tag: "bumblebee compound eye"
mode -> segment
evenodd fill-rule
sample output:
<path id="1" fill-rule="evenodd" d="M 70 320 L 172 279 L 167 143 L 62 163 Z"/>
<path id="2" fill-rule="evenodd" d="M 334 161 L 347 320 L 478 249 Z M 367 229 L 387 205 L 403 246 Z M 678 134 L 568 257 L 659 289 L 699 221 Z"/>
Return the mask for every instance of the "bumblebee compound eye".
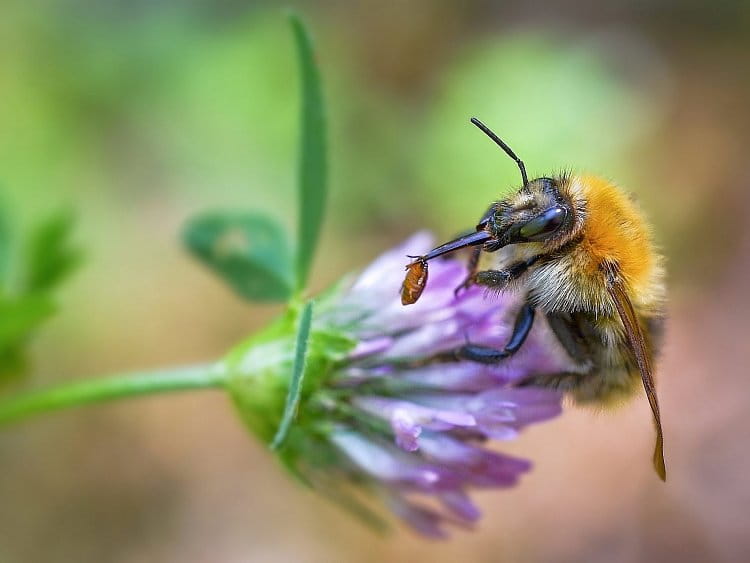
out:
<path id="1" fill-rule="evenodd" d="M 560 206 L 556 206 L 548 209 L 526 223 L 519 229 L 519 235 L 529 241 L 537 241 L 544 240 L 557 230 L 564 222 L 567 215 L 567 209 Z"/>

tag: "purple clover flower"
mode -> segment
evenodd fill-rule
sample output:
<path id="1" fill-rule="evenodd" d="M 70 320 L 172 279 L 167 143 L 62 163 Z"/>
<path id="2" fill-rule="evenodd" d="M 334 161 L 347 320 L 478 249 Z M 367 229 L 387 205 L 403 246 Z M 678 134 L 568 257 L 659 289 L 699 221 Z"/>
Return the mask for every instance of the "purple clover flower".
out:
<path id="1" fill-rule="evenodd" d="M 446 536 L 446 524 L 469 528 L 481 515 L 467 494 L 472 489 L 507 488 L 515 485 L 531 463 L 487 448 L 488 440 L 513 440 L 525 426 L 553 418 L 561 412 L 561 394 L 552 390 L 517 386 L 526 376 L 571 370 L 572 362 L 542 317 L 538 319 L 520 351 L 498 365 L 488 366 L 466 361 L 430 362 L 435 355 L 460 347 L 467 342 L 501 348 L 509 338 L 522 298 L 510 292 L 488 296 L 481 287 L 473 287 L 455 297 L 454 290 L 466 277 L 466 265 L 455 259 L 431 261 L 429 282 L 418 304 L 402 307 L 399 296 L 407 254 L 418 255 L 432 247 L 431 236 L 422 232 L 373 261 L 352 283 L 340 286 L 318 299 L 311 334 L 312 362 L 298 416 L 280 457 L 307 482 L 340 499 L 335 488 L 353 484 L 356 489 L 372 491 L 395 514 L 424 536 L 438 538 Z M 272 368 L 248 378 L 241 365 L 255 365 L 261 357 L 269 367 L 291 361 L 279 351 L 289 349 L 275 340 L 271 337 L 256 339 L 228 368 L 240 372 L 235 397 L 249 425 L 266 440 L 277 422 L 267 415 L 282 408 L 268 409 L 268 385 L 278 385 L 278 396 L 284 389 Z M 247 381 L 271 381 L 262 389 Z M 339 484 L 331 484 L 330 475 L 336 475 Z"/>

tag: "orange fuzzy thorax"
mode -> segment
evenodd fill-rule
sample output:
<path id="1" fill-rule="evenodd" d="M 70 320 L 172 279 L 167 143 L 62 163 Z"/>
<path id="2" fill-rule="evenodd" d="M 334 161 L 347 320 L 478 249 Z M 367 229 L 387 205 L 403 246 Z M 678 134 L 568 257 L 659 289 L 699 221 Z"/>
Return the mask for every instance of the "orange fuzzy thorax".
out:
<path id="1" fill-rule="evenodd" d="M 618 265 L 620 274 L 632 292 L 637 294 L 650 293 L 658 269 L 657 256 L 654 250 L 649 225 L 636 205 L 624 192 L 608 181 L 592 175 L 584 175 L 571 177 L 570 184 L 571 196 L 585 200 L 586 218 L 583 233 L 582 247 L 591 257 L 590 268 L 597 268 L 603 261 L 613 262 Z"/>

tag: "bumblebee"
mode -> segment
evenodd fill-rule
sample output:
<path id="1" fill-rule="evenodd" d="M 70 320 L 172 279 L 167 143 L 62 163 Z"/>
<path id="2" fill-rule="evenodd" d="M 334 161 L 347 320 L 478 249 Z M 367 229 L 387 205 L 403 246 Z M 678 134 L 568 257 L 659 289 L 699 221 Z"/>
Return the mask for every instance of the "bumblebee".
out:
<path id="1" fill-rule="evenodd" d="M 475 117 L 471 121 L 493 140 L 520 168 L 523 185 L 516 193 L 491 205 L 472 233 L 439 246 L 406 267 L 411 277 L 401 291 L 404 304 L 416 302 L 427 279 L 427 261 L 463 247 L 473 247 L 468 276 L 457 292 L 477 283 L 491 291 L 515 290 L 524 295 L 524 303 L 518 313 L 511 336 L 502 350 L 469 343 L 451 353 L 453 357 L 488 364 L 500 362 L 522 348 L 537 315 L 543 315 L 577 367 L 569 372 L 533 376 L 522 384 L 563 390 L 578 403 L 610 404 L 633 395 L 641 381 L 651 408 L 656 432 L 653 466 L 662 480 L 666 479 L 660 412 L 653 377 L 653 363 L 663 323 L 665 296 L 663 260 L 654 245 L 649 225 L 633 200 L 613 183 L 595 176 L 570 174 L 528 180 L 523 161 L 496 135 Z"/>

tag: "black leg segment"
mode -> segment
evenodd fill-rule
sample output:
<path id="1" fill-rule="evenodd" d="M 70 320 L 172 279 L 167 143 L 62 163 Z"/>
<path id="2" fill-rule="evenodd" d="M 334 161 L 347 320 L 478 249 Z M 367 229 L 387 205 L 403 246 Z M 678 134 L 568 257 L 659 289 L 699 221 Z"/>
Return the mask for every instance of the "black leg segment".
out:
<path id="1" fill-rule="evenodd" d="M 502 270 L 485 270 L 474 273 L 471 277 L 471 281 L 476 284 L 498 291 L 503 291 L 512 283 L 517 280 L 526 273 L 528 269 L 532 266 L 539 260 L 540 256 L 534 256 L 524 261 L 515 263 Z"/>
<path id="2" fill-rule="evenodd" d="M 454 295 L 458 296 L 461 291 L 468 289 L 471 285 L 475 283 L 475 276 L 477 271 L 482 250 L 482 247 L 477 246 L 472 249 L 472 253 L 467 265 L 469 272 L 465 280 L 458 286 L 454 289 Z"/>
<path id="3" fill-rule="evenodd" d="M 510 339 L 504 348 L 501 350 L 490 347 L 468 344 L 458 350 L 456 354 L 458 358 L 485 364 L 494 364 L 510 356 L 519 350 L 530 332 L 534 322 L 535 310 L 531 305 L 525 304 L 519 312 Z"/>

